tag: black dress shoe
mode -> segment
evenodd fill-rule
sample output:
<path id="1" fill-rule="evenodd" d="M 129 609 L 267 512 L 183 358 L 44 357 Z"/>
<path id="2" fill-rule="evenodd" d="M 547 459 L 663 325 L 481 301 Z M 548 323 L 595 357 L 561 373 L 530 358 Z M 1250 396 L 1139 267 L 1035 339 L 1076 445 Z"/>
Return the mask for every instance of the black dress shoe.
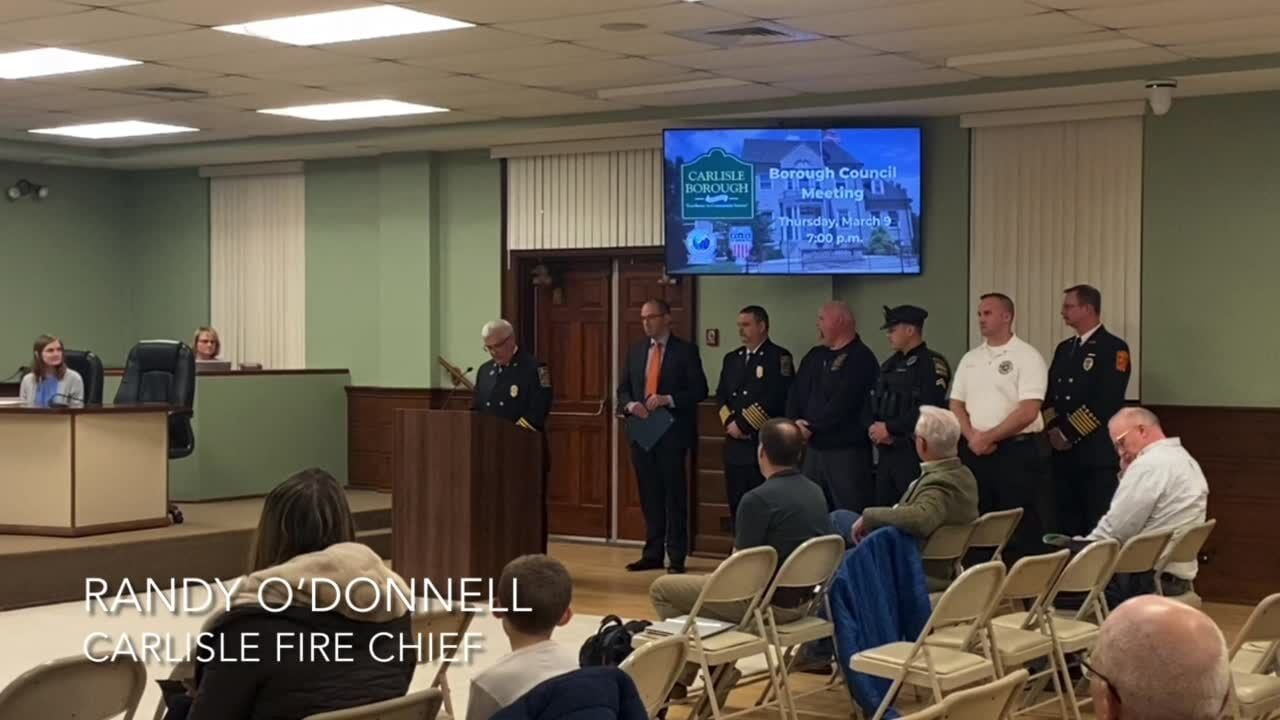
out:
<path id="1" fill-rule="evenodd" d="M 684 565 L 671 565 L 667 570 L 668 574 L 675 575 L 682 574 L 686 574 L 686 569 Z"/>
<path id="2" fill-rule="evenodd" d="M 630 572 L 638 572 L 662 569 L 663 565 L 662 561 L 655 561 L 641 558 L 643 559 L 626 564 L 626 570 Z"/>

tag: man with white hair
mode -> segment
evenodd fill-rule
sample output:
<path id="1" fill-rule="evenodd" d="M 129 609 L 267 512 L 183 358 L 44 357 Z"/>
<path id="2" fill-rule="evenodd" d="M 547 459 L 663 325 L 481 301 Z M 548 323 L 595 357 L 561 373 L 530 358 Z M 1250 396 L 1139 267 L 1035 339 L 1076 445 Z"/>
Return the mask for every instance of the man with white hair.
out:
<path id="1" fill-rule="evenodd" d="M 1100 720 L 1213 720 L 1221 716 L 1227 702 L 1230 680 L 1228 652 L 1222 633 L 1209 617 L 1195 608 L 1159 596 L 1145 596 L 1126 603 L 1115 610 L 1102 625 L 1095 649 L 1084 664 L 1090 679 L 1095 715 Z"/>
<path id="2" fill-rule="evenodd" d="M 928 405 L 920 407 L 914 433 L 915 448 L 921 459 L 921 475 L 910 484 L 899 502 L 892 507 L 867 507 L 861 516 L 846 510 L 832 512 L 832 522 L 837 532 L 846 538 L 846 546 L 858 543 L 871 531 L 887 526 L 894 526 L 924 541 L 942 525 L 967 524 L 978 517 L 978 487 L 974 475 L 958 458 L 958 444 L 961 434 L 960 422 L 951 411 Z"/>
<path id="3" fill-rule="evenodd" d="M 545 552 L 548 528 L 546 493 L 549 467 L 548 446 L 544 432 L 546 420 L 552 401 L 550 369 L 527 351 L 519 347 L 512 325 L 507 320 L 497 319 L 484 324 L 481 333 L 485 350 L 492 358 L 480 366 L 474 390 L 472 407 L 474 411 L 503 418 L 524 429 L 542 434 L 543 458 L 543 506 L 541 514 L 543 546 Z"/>
<path id="4" fill-rule="evenodd" d="M 1120 460 L 1121 478 L 1107 513 L 1084 539 L 1089 541 L 1115 539 L 1122 544 L 1134 536 L 1169 529 L 1179 532 L 1206 520 L 1208 485 L 1200 466 L 1182 445 L 1179 438 L 1166 436 L 1155 413 L 1140 407 L 1125 407 L 1115 414 L 1108 423 L 1110 438 Z M 1156 591 L 1153 574 L 1149 573 L 1117 576 L 1107 590 L 1107 598 L 1113 607 L 1127 598 Z M 1187 592 L 1198 570 L 1198 563 L 1194 560 L 1184 563 L 1170 563 L 1161 579 L 1166 594 L 1174 596 Z"/>

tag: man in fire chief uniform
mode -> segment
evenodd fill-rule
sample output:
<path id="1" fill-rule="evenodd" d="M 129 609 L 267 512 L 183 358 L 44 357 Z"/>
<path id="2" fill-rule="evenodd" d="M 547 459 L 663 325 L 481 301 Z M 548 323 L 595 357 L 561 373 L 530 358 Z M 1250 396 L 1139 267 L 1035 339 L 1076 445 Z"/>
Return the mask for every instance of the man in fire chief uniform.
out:
<path id="1" fill-rule="evenodd" d="M 550 464 L 544 425 L 552 403 L 550 369 L 525 349 L 518 347 L 513 328 L 508 321 L 500 319 L 486 323 L 482 329 L 482 339 L 486 351 L 492 358 L 480 366 L 475 384 L 472 407 L 474 411 L 503 418 L 526 430 L 535 431 L 542 435 L 543 463 L 543 491 L 541 536 L 545 553 L 548 532 L 547 513 L 547 486 Z"/>
<path id="2" fill-rule="evenodd" d="M 1077 334 L 1057 345 L 1050 368 L 1048 388 L 1043 411 L 1049 442 L 1054 449 L 1053 459 L 1054 491 L 1060 533 L 1072 536 L 1088 534 L 1107 512 L 1118 481 L 1119 461 L 1107 429 L 1108 420 L 1123 407 L 1130 371 L 1130 354 L 1127 342 L 1105 330 L 1100 320 L 1101 294 L 1095 287 L 1078 285 L 1064 291 L 1062 318 Z"/>
<path id="3" fill-rule="evenodd" d="M 743 345 L 724 357 L 716 393 L 720 419 L 727 435 L 724 446 L 725 478 L 731 525 L 735 522 L 738 505 L 744 494 L 765 482 L 757 461 L 758 432 L 767 420 L 785 414 L 787 396 L 794 375 L 793 358 L 789 351 L 773 343 L 769 338 L 769 316 L 763 307 L 753 305 L 742 308 L 736 322 Z"/>
<path id="4" fill-rule="evenodd" d="M 920 462 L 911 437 L 922 405 L 947 407 L 947 390 L 951 375 L 950 366 L 944 357 L 928 348 L 923 338 L 923 326 L 928 314 L 924 309 L 908 304 L 893 308 L 885 307 L 883 329 L 887 331 L 890 346 L 896 352 L 885 360 L 867 406 L 869 437 L 876 445 L 879 457 L 876 469 L 876 506 L 891 507 L 899 502 L 910 483 L 920 476 Z"/>

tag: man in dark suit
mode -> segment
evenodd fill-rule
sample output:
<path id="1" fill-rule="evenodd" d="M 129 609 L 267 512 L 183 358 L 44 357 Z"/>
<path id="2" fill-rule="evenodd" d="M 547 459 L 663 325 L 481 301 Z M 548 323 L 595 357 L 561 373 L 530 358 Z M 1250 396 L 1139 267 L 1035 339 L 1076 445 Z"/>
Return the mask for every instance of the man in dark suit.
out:
<path id="1" fill-rule="evenodd" d="M 473 394 L 472 409 L 477 412 L 502 418 L 526 430 L 538 432 L 542 437 L 543 461 L 543 498 L 541 514 L 543 547 L 545 553 L 548 533 L 547 506 L 547 486 L 550 464 L 545 424 L 552 402 L 550 370 L 529 352 L 518 346 L 512 326 L 507 321 L 499 319 L 486 323 L 482 329 L 482 341 L 491 359 L 480 366 Z"/>
<path id="2" fill-rule="evenodd" d="M 699 402 L 708 396 L 708 388 L 697 346 L 670 334 L 670 307 L 664 300 L 656 299 L 643 304 L 641 317 L 646 339 L 629 349 L 617 394 L 618 410 L 628 416 L 643 419 L 661 408 L 671 413 L 674 422 L 651 449 L 645 450 L 633 440 L 631 449 L 646 526 L 646 539 L 642 557 L 626 566 L 630 572 L 663 568 L 664 539 L 670 574 L 684 573 L 688 544 L 688 496 L 686 472 L 687 453 L 696 441 L 696 409 Z"/>
<path id="3" fill-rule="evenodd" d="M 784 416 L 787 397 L 794 373 L 793 359 L 789 351 L 773 343 L 769 336 L 769 318 L 764 308 L 752 305 L 743 308 L 739 313 L 737 323 L 743 345 L 724 357 L 716 392 L 719 416 L 726 433 L 724 448 L 725 480 L 731 527 L 735 521 L 740 500 L 746 493 L 765 483 L 757 458 L 758 432 L 770 418 Z"/>
<path id="4" fill-rule="evenodd" d="M 1108 420 L 1123 407 L 1130 374 L 1130 354 L 1127 342 L 1105 330 L 1100 321 L 1101 293 L 1089 285 L 1077 285 L 1065 290 L 1061 316 L 1077 334 L 1057 345 L 1049 372 L 1049 380 L 1043 413 L 1049 441 L 1054 450 L 1053 463 L 1055 501 L 1059 532 L 1071 536 L 1082 535 L 1091 531 L 1107 511 L 1118 483 L 1119 461 L 1107 430 Z"/>

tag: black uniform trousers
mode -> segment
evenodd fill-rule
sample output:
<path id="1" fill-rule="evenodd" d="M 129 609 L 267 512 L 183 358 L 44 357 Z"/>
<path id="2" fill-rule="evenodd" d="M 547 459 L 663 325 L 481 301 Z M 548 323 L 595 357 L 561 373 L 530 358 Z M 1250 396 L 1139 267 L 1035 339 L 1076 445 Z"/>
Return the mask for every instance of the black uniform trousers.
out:
<path id="1" fill-rule="evenodd" d="M 1082 463 L 1077 449 L 1053 452 L 1054 497 L 1057 514 L 1057 532 L 1071 536 L 1088 535 L 1107 512 L 1118 483 L 1118 466 L 1109 467 Z"/>
<path id="2" fill-rule="evenodd" d="M 988 455 L 976 456 L 963 441 L 960 448 L 961 461 L 975 474 L 979 491 L 979 513 L 985 513 L 1022 507 L 1024 514 L 1001 557 L 1009 567 L 1024 556 L 1042 554 L 1049 551 L 1043 542 L 1044 528 L 1052 522 L 1050 475 L 1048 448 L 1037 434 L 1028 433 L 1004 440 Z"/>
<path id="3" fill-rule="evenodd" d="M 749 491 L 763 484 L 764 478 L 758 465 L 754 463 L 750 464 L 730 463 L 726 460 L 724 469 L 726 484 L 726 491 L 730 514 L 730 529 L 735 528 L 737 511 L 742 498 Z"/>
<path id="4" fill-rule="evenodd" d="M 908 487 L 920 475 L 920 465 L 912 441 L 908 438 L 895 438 L 892 445 L 877 445 L 878 457 L 876 468 L 876 484 L 874 505 L 881 507 L 893 507 L 904 496 Z"/>
<path id="5" fill-rule="evenodd" d="M 663 563 L 664 547 L 671 566 L 684 567 L 688 547 L 688 490 L 686 472 L 687 448 L 679 447 L 672 432 L 667 432 L 651 450 L 646 451 L 635 443 L 631 444 L 633 465 L 637 475 L 642 512 L 645 518 L 646 537 L 641 560 L 656 563 Z"/>
<path id="6" fill-rule="evenodd" d="M 811 447 L 806 449 L 801 469 L 804 475 L 822 487 L 827 500 L 829 512 L 838 509 L 851 510 L 860 514 L 873 503 L 875 495 L 875 480 L 870 447 L 855 446 L 843 448 L 817 449 Z"/>

